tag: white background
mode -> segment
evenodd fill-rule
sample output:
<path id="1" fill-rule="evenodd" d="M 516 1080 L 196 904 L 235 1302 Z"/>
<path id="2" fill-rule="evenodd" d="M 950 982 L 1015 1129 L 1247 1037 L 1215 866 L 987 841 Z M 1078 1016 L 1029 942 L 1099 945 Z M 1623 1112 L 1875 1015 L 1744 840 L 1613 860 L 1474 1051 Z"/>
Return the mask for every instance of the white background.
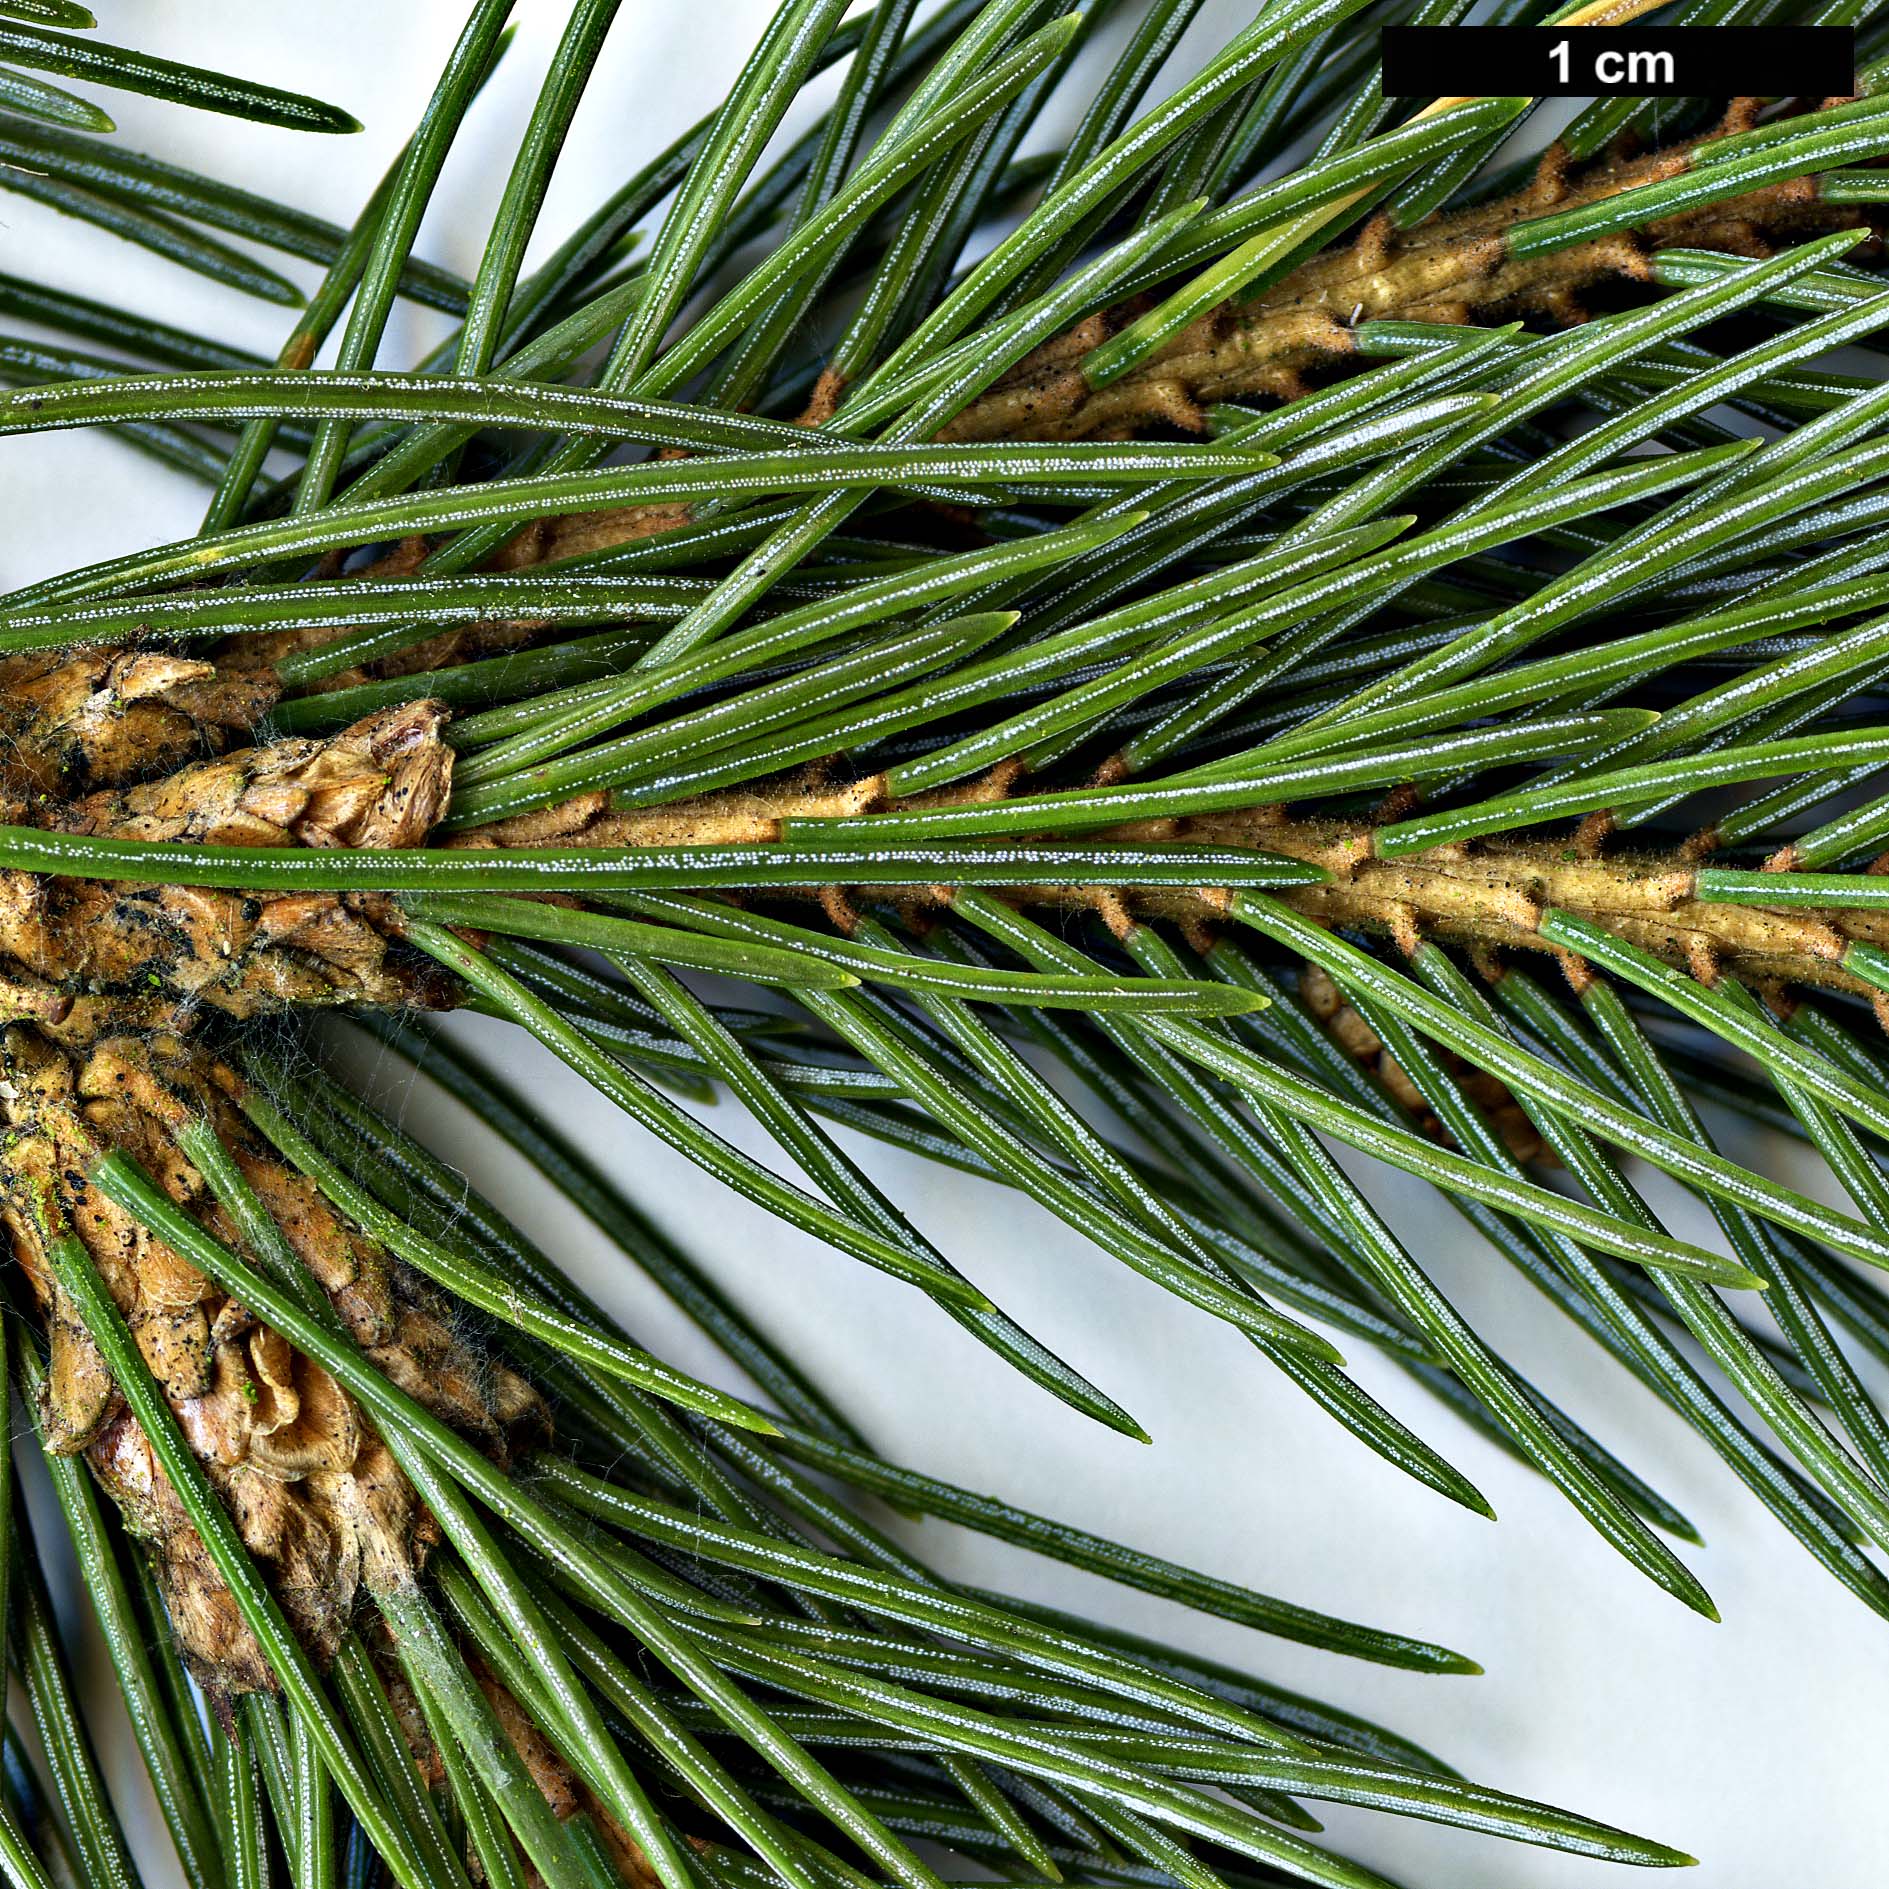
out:
<path id="1" fill-rule="evenodd" d="M 894 1458 L 1284 1597 L 1456 1646 L 1484 1662 L 1486 1677 L 1444 1680 L 1386 1671 L 1228 1628 L 933 1524 L 911 1532 L 940 1567 L 1166 1636 L 1398 1725 L 1480 1780 L 1573 1805 L 1700 1854 L 1699 1889 L 1871 1889 L 1889 1879 L 1889 1630 L 1817 1569 L 1695 1437 L 1581 1339 L 1421 1189 L 1373 1174 L 1370 1188 L 1481 1331 L 1692 1517 L 1710 1546 L 1689 1556 L 1726 1617 L 1712 1627 L 1634 1576 L 1539 1479 L 1485 1445 L 1401 1376 L 1353 1345 L 1356 1376 L 1475 1479 L 1501 1515 L 1493 1526 L 1420 1489 L 1354 1444 L 1226 1329 L 1146 1285 L 1018 1198 L 867 1145 L 863 1157 L 931 1237 L 1012 1313 L 1133 1410 L 1156 1440 L 1149 1449 L 1106 1435 L 1027 1387 L 921 1299 L 733 1199 L 603 1106 L 518 1035 L 470 1020 L 455 1026 L 545 1110 L 556 1110 L 640 1203 L 694 1252 Z M 464 0 L 325 0 L 300 8 L 237 0 L 106 0 L 99 10 L 116 38 L 332 98 L 369 127 L 360 137 L 316 139 L 130 101 L 115 105 L 126 141 L 348 223 L 414 122 L 464 11 Z M 629 0 L 571 140 L 541 225 L 550 241 L 721 94 L 766 16 L 766 0 Z M 204 494 L 115 442 L 67 434 L 0 443 L 0 586 L 195 530 Z M 291 320 L 9 195 L 0 197 L 0 269 L 97 294 L 273 355 Z M 435 1090 L 408 1103 L 429 1140 L 466 1166 L 557 1256 L 680 1365 L 718 1369 L 709 1352 L 609 1248 Z M 422 235 L 422 253 L 468 273 L 564 8 L 525 0 L 518 42 L 475 112 Z M 1623 1871 L 1402 1822 L 1333 1811 L 1338 1844 L 1402 1881 L 1432 1889 L 1548 1889 L 1621 1880 Z M 384 362 L 405 365 L 437 331 L 436 320 L 402 305 Z M 1218 43 L 1250 3 L 1208 5 L 1191 44 Z M 775 1158 L 729 1105 L 714 1125 L 764 1158 Z M 1747 1156 L 1787 1169 L 1792 1150 L 1745 1148 Z M 136 1787 L 120 1740 L 113 1773 Z"/>

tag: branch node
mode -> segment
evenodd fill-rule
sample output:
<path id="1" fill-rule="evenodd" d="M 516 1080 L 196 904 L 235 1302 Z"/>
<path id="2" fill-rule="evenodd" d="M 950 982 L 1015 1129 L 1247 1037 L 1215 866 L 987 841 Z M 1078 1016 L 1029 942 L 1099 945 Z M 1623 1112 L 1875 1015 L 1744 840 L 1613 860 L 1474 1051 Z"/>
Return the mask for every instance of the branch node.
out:
<path id="1" fill-rule="evenodd" d="M 1585 960 L 1573 953 L 1561 948 L 1555 948 L 1554 955 L 1565 979 L 1576 996 L 1582 996 L 1595 982 L 1595 974 Z"/>
<path id="2" fill-rule="evenodd" d="M 859 913 L 847 890 L 837 885 L 829 885 L 819 889 L 818 898 L 821 908 L 831 924 L 844 936 L 850 938 L 855 934 L 859 921 Z"/>
<path id="3" fill-rule="evenodd" d="M 1117 940 L 1126 941 L 1136 929 L 1136 922 L 1127 903 L 1115 888 L 1097 888 L 1089 890 L 1093 908 Z"/>
<path id="4" fill-rule="evenodd" d="M 1508 973 L 1508 967 L 1498 949 L 1492 946 L 1476 945 L 1469 951 L 1469 961 L 1476 974 L 1486 983 L 1492 986 L 1498 983 Z"/>
<path id="5" fill-rule="evenodd" d="M 1370 274 L 1378 274 L 1390 264 L 1399 246 L 1399 233 L 1393 220 L 1387 211 L 1380 210 L 1369 218 L 1361 228 L 1354 242 L 1354 252 L 1359 266 Z"/>
<path id="6" fill-rule="evenodd" d="M 1387 913 L 1392 939 L 1401 954 L 1408 959 L 1415 956 L 1422 942 L 1415 912 L 1407 903 L 1396 902 L 1389 907 Z"/>
<path id="7" fill-rule="evenodd" d="M 1602 857 L 1607 842 L 1616 829 L 1616 817 L 1612 809 L 1600 809 L 1586 816 L 1578 825 L 1573 836 L 1574 848 L 1581 858 L 1588 861 L 1596 861 Z"/>
<path id="8" fill-rule="evenodd" d="M 1540 156 L 1524 195 L 1524 205 L 1528 210 L 1545 212 L 1561 202 L 1569 194 L 1571 155 L 1565 142 L 1557 138 Z"/>

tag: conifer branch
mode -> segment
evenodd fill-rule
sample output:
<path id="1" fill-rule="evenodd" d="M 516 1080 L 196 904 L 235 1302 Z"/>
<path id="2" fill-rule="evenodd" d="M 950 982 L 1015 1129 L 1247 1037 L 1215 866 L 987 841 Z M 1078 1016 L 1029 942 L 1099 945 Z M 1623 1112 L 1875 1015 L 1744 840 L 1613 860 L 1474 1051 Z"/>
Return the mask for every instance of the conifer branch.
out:
<path id="1" fill-rule="evenodd" d="M 1889 901 L 1856 866 L 1889 841 L 1875 692 L 1889 669 L 1881 382 L 1825 366 L 1885 324 L 1872 248 L 1888 119 L 1868 31 L 1857 96 L 1808 110 L 1746 98 L 1701 136 L 1645 102 L 1585 112 L 1518 190 L 1452 207 L 1529 100 L 1386 108 L 1359 0 L 1269 6 L 1164 98 L 1142 97 L 1194 9 L 1152 0 L 1058 158 L 1017 156 L 1092 28 L 1033 3 L 786 0 L 724 101 L 523 273 L 546 182 L 615 9 L 575 0 L 470 283 L 411 254 L 435 182 L 505 44 L 503 0 L 480 0 L 390 175 L 349 231 L 97 138 L 110 124 L 38 70 L 324 131 L 353 123 L 317 101 L 96 43 L 68 0 L 0 0 L 0 154 L 17 186 L 244 293 L 292 297 L 288 281 L 201 227 L 317 262 L 327 273 L 273 365 L 90 296 L 0 283 L 4 305 L 114 355 L 0 341 L 0 433 L 97 424 L 214 486 L 203 530 L 0 599 L 0 1217 L 19 1266 L 15 1369 L 191 1889 L 247 1889 L 279 1855 L 309 1889 L 382 1863 L 402 1889 L 541 1880 L 551 1889 L 829 1889 L 860 1874 L 940 1889 L 921 1840 L 1037 1880 L 1383 1888 L 1323 1843 L 1298 1798 L 1328 1798 L 1653 1867 L 1681 1852 L 1459 1779 L 1400 1736 L 1226 1667 L 942 1579 L 853 1501 L 872 1493 L 1269 1634 L 1415 1671 L 1473 1671 L 1454 1650 L 1215 1578 L 878 1458 L 820 1389 L 602 1172 L 423 1021 L 461 1003 L 510 1021 L 634 1124 L 766 1213 L 899 1280 L 1051 1397 L 1143 1442 L 1136 1418 L 1017 1323 L 881 1191 L 836 1125 L 1004 1184 L 1250 1344 L 1369 1449 L 1449 1501 L 1488 1513 L 1478 1487 L 1348 1373 L 1367 1343 L 1551 1483 L 1634 1569 L 1706 1617 L 1684 1513 L 1495 1354 L 1328 1150 L 1340 1144 L 1419 1178 L 1708 1445 L 1836 1581 L 1889 1617 L 1889 1427 L 1834 1329 L 1889 1357 L 1885 1059 L 1852 999 L 1889 1003 Z M 754 1403 L 655 1359 L 471 1185 L 309 1059 L 309 1018 L 361 1015 L 534 1164 L 761 1389 Z M 0 1873 L 124 1880 L 124 1847 L 75 1710 L 43 1591 L 0 1579 L 62 1807 L 42 1816 L 17 1766 L 0 1779 Z M 1704 1102 L 1784 1122 L 1825 1160 L 1846 1207 L 1720 1153 Z M 376 366 L 397 294 L 463 322 L 412 374 Z M 1723 1251 L 1669 1231 L 1634 1186 L 1632 1156 L 1716 1216 Z M 768 170 L 762 156 L 817 69 L 850 58 L 836 104 Z M 727 1093 L 782 1155 L 784 1172 L 684 1104 Z M 1649 9 L 1625 0 L 1563 20 L 1602 27 Z"/>

